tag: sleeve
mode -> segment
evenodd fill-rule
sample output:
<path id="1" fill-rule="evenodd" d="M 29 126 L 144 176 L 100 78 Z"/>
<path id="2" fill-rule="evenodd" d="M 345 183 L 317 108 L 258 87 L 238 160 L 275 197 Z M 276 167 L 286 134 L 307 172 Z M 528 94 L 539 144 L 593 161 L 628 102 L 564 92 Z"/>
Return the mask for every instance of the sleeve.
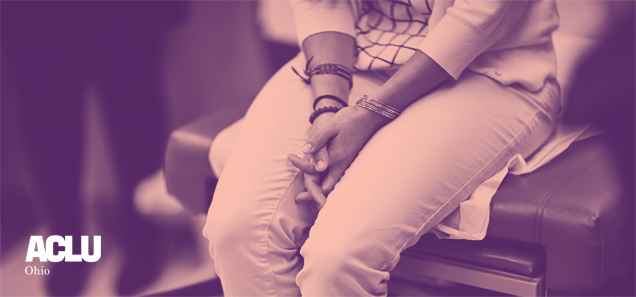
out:
<path id="1" fill-rule="evenodd" d="M 508 32 L 512 30 L 516 23 L 515 19 L 519 19 L 527 8 L 527 1 L 497 0 L 493 1 L 475 0 L 457 0 L 447 10 L 440 20 L 430 31 L 417 48 L 430 57 L 455 79 L 458 79 L 461 74 L 475 58 L 492 46 Z"/>
<path id="2" fill-rule="evenodd" d="M 349 1 L 345 0 L 290 0 L 291 7 L 294 15 L 299 44 L 301 45 L 306 38 L 314 34 L 322 32 L 337 32 L 349 35 L 354 37 L 354 15 Z"/>

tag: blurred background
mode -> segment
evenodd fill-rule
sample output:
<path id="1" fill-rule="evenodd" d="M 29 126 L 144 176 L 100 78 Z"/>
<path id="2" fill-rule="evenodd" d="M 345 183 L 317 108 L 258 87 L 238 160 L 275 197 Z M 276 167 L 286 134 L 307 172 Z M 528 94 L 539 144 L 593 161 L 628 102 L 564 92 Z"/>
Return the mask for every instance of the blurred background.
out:
<path id="1" fill-rule="evenodd" d="M 202 116 L 225 110 L 244 110 L 267 79 L 288 60 L 298 53 L 291 13 L 286 0 L 220 1 L 0 1 L 1 137 L 0 296 L 83 295 L 97 296 L 170 294 L 183 295 L 220 294 L 218 283 L 207 282 L 214 274 L 207 252 L 206 243 L 200 233 L 202 222 L 187 212 L 168 194 L 161 171 L 166 142 L 171 131 Z M 634 135 L 634 71 L 633 58 L 633 23 L 633 19 L 606 36 L 604 44 L 581 68 L 572 93 L 610 96 L 611 100 L 582 100 L 571 106 L 565 120 L 572 123 L 593 122 L 606 128 L 624 170 L 623 177 L 633 193 Z M 29 235 L 102 235 L 102 259 L 94 264 L 57 263 L 48 265 L 50 276 L 25 276 L 25 256 Z M 630 73 L 617 80 L 599 79 L 609 73 Z M 193 285 L 193 291 L 173 291 Z M 470 295 L 480 295 L 479 291 L 470 291 Z M 463 290 L 455 295 L 467 295 Z"/>
<path id="2" fill-rule="evenodd" d="M 199 233 L 201 226 L 167 194 L 160 170 L 168 132 L 200 116 L 228 108 L 244 109 L 269 76 L 297 52 L 290 12 L 285 1 L 182 1 L 39 1 L 1 1 L 2 107 L 2 170 L 0 296 L 64 295 L 113 295 L 150 294 L 188 285 L 210 277 L 213 273 L 207 254 L 206 245 Z M 29 235 L 102 235 L 102 259 L 94 264 L 57 263 L 49 266 L 50 276 L 29 276 L 24 274 L 26 249 Z"/>

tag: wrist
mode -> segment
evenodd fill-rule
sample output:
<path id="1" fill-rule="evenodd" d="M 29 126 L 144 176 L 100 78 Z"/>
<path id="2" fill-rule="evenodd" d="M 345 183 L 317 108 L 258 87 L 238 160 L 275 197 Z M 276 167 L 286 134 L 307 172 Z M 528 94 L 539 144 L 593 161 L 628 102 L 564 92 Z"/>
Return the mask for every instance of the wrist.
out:
<path id="1" fill-rule="evenodd" d="M 327 98 L 323 98 L 325 99 L 320 99 L 320 100 L 316 102 L 314 110 L 323 107 L 330 106 L 334 106 L 342 108 L 346 106 L 343 105 L 339 102 L 335 100 Z"/>
<path id="2" fill-rule="evenodd" d="M 348 106 L 348 103 L 343 98 L 329 94 L 324 94 L 326 95 L 321 95 L 317 97 L 314 99 L 313 108 L 315 110 L 322 107 L 329 106 L 334 106 L 342 108 Z"/>
<path id="3" fill-rule="evenodd" d="M 384 119 L 386 122 L 391 121 L 397 118 L 401 114 L 401 110 L 396 107 L 379 101 L 374 99 L 369 98 L 367 95 L 364 95 L 358 99 L 355 105 L 356 107 L 364 110 Z"/>
<path id="4" fill-rule="evenodd" d="M 315 118 L 313 124 L 315 124 L 321 122 L 330 118 L 336 115 L 336 112 L 332 111 L 328 112 L 326 112 L 322 113 Z"/>
<path id="5" fill-rule="evenodd" d="M 317 119 L 326 114 L 334 114 L 339 111 L 342 107 L 334 106 L 324 106 L 326 107 L 319 108 L 313 111 L 310 115 L 308 121 L 309 119 L 310 124 L 314 124 Z"/>
<path id="6" fill-rule="evenodd" d="M 351 106 L 351 107 L 357 118 L 359 122 L 366 126 L 371 127 L 375 130 L 379 129 L 383 126 L 390 122 L 390 120 L 376 113 L 360 107 L 355 105 Z"/>
<path id="7" fill-rule="evenodd" d="M 313 77 L 312 76 L 311 85 L 314 97 L 314 98 L 324 94 L 328 94 L 336 96 L 344 99 L 348 98 L 350 91 L 349 85 L 347 81 L 338 76 L 334 75 L 317 75 Z"/>

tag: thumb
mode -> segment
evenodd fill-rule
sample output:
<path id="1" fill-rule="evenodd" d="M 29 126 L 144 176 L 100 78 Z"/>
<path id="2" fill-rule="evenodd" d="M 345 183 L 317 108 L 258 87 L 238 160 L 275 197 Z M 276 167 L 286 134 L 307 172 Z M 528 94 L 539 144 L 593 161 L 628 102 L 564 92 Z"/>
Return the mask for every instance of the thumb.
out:
<path id="1" fill-rule="evenodd" d="M 315 170 L 319 172 L 323 172 L 324 171 L 328 168 L 329 164 L 329 158 L 328 153 L 326 147 L 323 147 L 323 148 L 319 150 L 316 157 Z"/>
<path id="2" fill-rule="evenodd" d="M 309 131 L 306 143 L 303 149 L 304 153 L 312 154 L 318 151 L 325 146 L 330 139 L 337 135 L 337 131 L 334 125 L 329 125 L 325 127 L 317 127 Z"/>

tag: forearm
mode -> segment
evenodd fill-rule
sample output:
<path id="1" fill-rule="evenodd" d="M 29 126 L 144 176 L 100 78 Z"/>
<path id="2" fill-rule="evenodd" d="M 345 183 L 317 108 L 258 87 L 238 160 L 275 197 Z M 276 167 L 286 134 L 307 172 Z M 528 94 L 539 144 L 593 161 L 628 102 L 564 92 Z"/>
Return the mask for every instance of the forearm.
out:
<path id="1" fill-rule="evenodd" d="M 449 74 L 434 61 L 424 53 L 417 51 L 406 63 L 402 65 L 398 71 L 378 89 L 375 93 L 369 94 L 370 98 L 394 107 L 399 110 L 403 110 L 417 100 L 433 90 L 442 83 L 452 78 Z"/>
<path id="2" fill-rule="evenodd" d="M 354 58 L 354 41 L 353 37 L 346 34 L 335 32 L 322 32 L 308 37 L 303 41 L 302 46 L 306 59 L 311 59 L 311 67 L 316 65 L 328 63 L 333 64 L 339 64 L 353 70 Z M 324 74 L 326 75 L 316 75 L 311 78 L 311 87 L 314 97 L 327 94 L 337 96 L 347 101 L 350 90 L 349 82 L 341 77 L 336 75 Z M 325 99 L 318 102 L 318 107 L 328 105 L 334 105 L 335 100 Z"/>

